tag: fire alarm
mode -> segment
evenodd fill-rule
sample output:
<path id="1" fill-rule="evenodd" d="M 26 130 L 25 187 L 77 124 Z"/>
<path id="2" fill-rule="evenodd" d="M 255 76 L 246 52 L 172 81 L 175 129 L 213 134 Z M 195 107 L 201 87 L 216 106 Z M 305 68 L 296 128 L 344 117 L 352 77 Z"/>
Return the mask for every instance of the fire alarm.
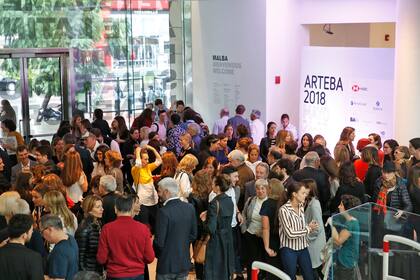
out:
<path id="1" fill-rule="evenodd" d="M 389 36 L 389 34 L 385 34 L 384 39 L 385 41 L 389 41 L 390 34 Z"/>

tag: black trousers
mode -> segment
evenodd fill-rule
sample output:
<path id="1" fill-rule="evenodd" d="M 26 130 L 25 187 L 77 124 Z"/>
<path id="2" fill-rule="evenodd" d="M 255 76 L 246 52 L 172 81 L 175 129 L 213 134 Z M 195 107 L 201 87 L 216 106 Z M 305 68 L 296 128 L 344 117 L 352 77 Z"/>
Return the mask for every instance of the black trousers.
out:
<path id="1" fill-rule="evenodd" d="M 149 225 L 152 235 L 155 233 L 156 215 L 157 215 L 158 205 L 149 206 L 141 205 L 140 212 L 134 219 L 144 224 Z"/>
<path id="2" fill-rule="evenodd" d="M 264 261 L 264 246 L 262 238 L 259 237 L 253 234 L 248 233 L 250 232 L 245 232 L 244 235 L 244 244 L 246 244 L 243 249 L 244 255 L 244 259 L 247 270 L 247 279 L 251 279 L 252 263 L 252 262 L 257 261 Z M 263 275 L 260 276 L 263 277 Z"/>

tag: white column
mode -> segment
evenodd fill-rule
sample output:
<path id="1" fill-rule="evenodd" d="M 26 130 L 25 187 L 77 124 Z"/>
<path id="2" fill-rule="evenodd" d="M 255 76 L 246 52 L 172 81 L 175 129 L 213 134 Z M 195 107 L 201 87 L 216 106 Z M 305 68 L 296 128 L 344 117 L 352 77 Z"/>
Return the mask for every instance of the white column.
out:
<path id="1" fill-rule="evenodd" d="M 420 0 L 399 0 L 397 4 L 397 11 L 395 47 L 395 139 L 402 145 L 408 146 L 408 142 L 411 138 L 420 137 L 420 27 Z"/>

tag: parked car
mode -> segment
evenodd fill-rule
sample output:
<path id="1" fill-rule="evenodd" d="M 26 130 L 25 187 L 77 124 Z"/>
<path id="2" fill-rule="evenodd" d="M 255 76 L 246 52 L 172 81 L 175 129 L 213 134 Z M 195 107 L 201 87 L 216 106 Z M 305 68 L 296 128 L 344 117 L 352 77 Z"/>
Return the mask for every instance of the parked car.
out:
<path id="1" fill-rule="evenodd" d="M 11 79 L 6 77 L 0 79 L 0 91 L 7 91 L 14 92 L 16 89 L 16 80 Z"/>

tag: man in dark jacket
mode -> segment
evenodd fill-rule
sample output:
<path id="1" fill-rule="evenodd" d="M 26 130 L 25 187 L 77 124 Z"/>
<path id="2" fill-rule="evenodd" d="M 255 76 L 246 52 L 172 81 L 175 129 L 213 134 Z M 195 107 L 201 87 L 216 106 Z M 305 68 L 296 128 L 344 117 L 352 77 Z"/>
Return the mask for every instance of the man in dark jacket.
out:
<path id="1" fill-rule="evenodd" d="M 187 279 L 191 264 L 190 259 L 190 244 L 197 238 L 197 222 L 193 206 L 180 200 L 178 196 L 179 191 L 179 187 L 177 183 L 173 178 L 168 177 L 163 179 L 159 182 L 159 188 L 158 192 L 164 206 L 158 210 L 156 226 L 157 225 L 154 243 L 155 254 L 158 259 L 157 268 L 157 280 L 174 279 Z"/>
<path id="2" fill-rule="evenodd" d="M 119 195 L 115 191 L 117 187 L 116 180 L 112 175 L 105 175 L 100 178 L 99 187 L 99 193 L 103 200 L 103 210 L 104 208 L 102 219 L 102 225 L 104 225 L 115 220 L 116 219 L 115 206 L 115 201 Z"/>
<path id="3" fill-rule="evenodd" d="M 20 214 L 16 214 L 10 220 L 8 228 L 10 238 L 9 243 L 0 249 L 0 274 L 2 279 L 36 279 L 40 280 L 44 279 L 42 265 L 42 258 L 40 254 L 32 250 L 25 247 L 25 243 L 29 241 L 31 238 L 33 230 L 33 220 L 31 215 Z"/>
<path id="4" fill-rule="evenodd" d="M 95 109 L 94 111 L 94 115 L 95 119 L 92 123 L 92 127 L 100 129 L 103 136 L 106 137 L 110 136 L 111 131 L 108 122 L 105 120 L 103 120 L 103 111 L 100 109 Z"/>
<path id="5" fill-rule="evenodd" d="M 246 183 L 245 183 L 244 187 L 245 191 L 244 198 L 245 204 L 249 197 L 257 196 L 256 195 L 256 188 L 255 184 L 256 180 L 261 179 L 267 179 L 269 174 L 269 169 L 270 169 L 268 164 L 264 162 L 260 162 L 256 167 L 255 180 L 250 181 Z"/>
<path id="6" fill-rule="evenodd" d="M 292 175 L 293 179 L 297 181 L 301 181 L 304 179 L 311 179 L 315 180 L 317 184 L 317 188 L 322 209 L 325 212 L 328 208 L 328 202 L 331 196 L 330 189 L 330 184 L 328 175 L 323 171 L 319 169 L 320 159 L 317 153 L 311 151 L 306 154 L 305 159 L 305 167 L 297 171 Z"/>

